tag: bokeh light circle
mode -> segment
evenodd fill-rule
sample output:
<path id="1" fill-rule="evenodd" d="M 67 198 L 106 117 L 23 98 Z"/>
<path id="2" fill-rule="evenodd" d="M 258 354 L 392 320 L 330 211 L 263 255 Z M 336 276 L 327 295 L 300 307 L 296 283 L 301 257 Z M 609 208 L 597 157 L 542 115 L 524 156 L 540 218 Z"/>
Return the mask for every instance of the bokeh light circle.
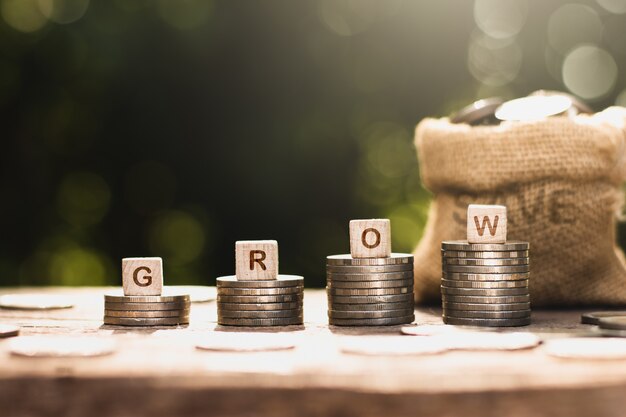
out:
<path id="1" fill-rule="evenodd" d="M 522 28 L 526 20 L 528 12 L 528 3 L 524 0 L 476 0 L 474 7 L 474 18 L 478 27 L 486 34 L 493 38 L 500 39 L 512 37 L 518 34 Z"/>
<path id="2" fill-rule="evenodd" d="M 612 13 L 617 14 L 622 14 L 626 13 L 626 1 L 622 0 L 597 0 L 597 3 L 606 10 Z"/>
<path id="3" fill-rule="evenodd" d="M 80 19 L 87 11 L 90 1 L 88 0 L 38 0 L 39 7 L 42 14 L 52 21 L 61 24 L 66 24 L 74 22 Z"/>
<path id="4" fill-rule="evenodd" d="M 595 44 L 601 41 L 603 33 L 603 24 L 597 12 L 590 7 L 578 4 L 566 4 L 557 9 L 549 18 L 547 31 L 548 39 L 548 43 L 557 51 L 564 55 L 576 46 L 585 43 L 590 43 Z"/>
<path id="5" fill-rule="evenodd" d="M 38 5 L 37 0 L 2 0 L 0 7 L 0 11 L 4 20 L 9 26 L 18 31 L 27 33 L 34 32 L 40 29 L 46 24 L 47 20 L 45 16 L 41 12 Z"/>
<path id="6" fill-rule="evenodd" d="M 176 264 L 186 264 L 196 259 L 201 253 L 204 247 L 206 238 L 203 226 L 196 218 L 187 212 L 176 210 L 170 210 L 159 214 L 151 227 L 149 238 L 149 246 L 153 252 L 161 255 L 169 262 Z"/>
<path id="7" fill-rule="evenodd" d="M 613 57 L 605 50 L 593 45 L 581 45 L 570 52 L 566 57 L 563 64 L 562 73 L 563 81 L 566 87 L 574 94 L 584 99 L 595 99 L 603 97 L 611 91 L 615 84 L 617 79 L 617 65 Z"/>
<path id="8" fill-rule="evenodd" d="M 521 67 L 522 59 L 522 53 L 521 49 L 513 39 L 497 39 L 491 38 L 482 34 L 475 34 L 471 39 L 468 54 L 468 67 L 472 75 L 479 81 L 484 84 L 492 86 L 502 86 L 507 84 L 514 80 L 517 76 Z"/>
<path id="9" fill-rule="evenodd" d="M 60 216 L 73 226 L 88 226 L 96 224 L 100 222 L 107 212 L 109 208 L 111 193 L 108 185 L 103 178 L 96 174 L 87 172 L 76 172 L 68 175 L 64 178 L 59 187 L 57 195 L 57 208 Z"/>

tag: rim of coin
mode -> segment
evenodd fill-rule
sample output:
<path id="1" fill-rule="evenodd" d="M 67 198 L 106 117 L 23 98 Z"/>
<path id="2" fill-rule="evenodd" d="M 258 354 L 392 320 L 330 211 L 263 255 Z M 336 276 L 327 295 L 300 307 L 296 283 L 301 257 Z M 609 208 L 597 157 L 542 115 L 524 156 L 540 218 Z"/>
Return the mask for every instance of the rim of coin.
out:
<path id="1" fill-rule="evenodd" d="M 399 253 L 392 253 L 389 257 L 379 258 L 354 258 L 349 254 L 343 254 L 327 256 L 326 261 L 327 266 L 333 265 L 338 266 L 378 266 L 404 264 L 412 264 L 414 260 L 413 254 Z"/>
<path id="2" fill-rule="evenodd" d="M 495 114 L 496 118 L 502 121 L 534 121 L 562 114 L 568 111 L 573 105 L 571 98 L 563 95 L 537 95 L 533 96 L 528 96 L 510 100 L 504 103 L 496 110 Z"/>
<path id="3" fill-rule="evenodd" d="M 622 359 L 626 358 L 626 340 L 617 338 L 589 337 L 584 337 L 580 338 L 573 338 L 551 339 L 544 342 L 544 351 L 551 356 L 567 359 L 587 359 L 607 360 Z"/>
<path id="4" fill-rule="evenodd" d="M 493 259 L 471 258 L 454 258 L 444 257 L 442 259 L 442 263 L 445 267 L 449 265 L 470 266 L 508 266 L 529 265 L 529 258 L 505 258 Z"/>
<path id="5" fill-rule="evenodd" d="M 359 304 L 333 303 L 330 300 L 328 304 L 329 310 L 342 311 L 371 311 L 392 310 L 396 310 L 409 309 L 414 310 L 415 304 L 413 300 L 405 302 L 385 303 Z"/>
<path id="6" fill-rule="evenodd" d="M 339 296 L 328 294 L 327 296 L 329 303 L 352 304 L 365 304 L 388 303 L 403 302 L 413 300 L 414 295 L 411 293 L 409 294 L 390 295 L 374 296 Z"/>
<path id="7" fill-rule="evenodd" d="M 191 303 L 189 302 L 184 303 L 180 302 L 150 303 L 121 303 L 117 302 L 113 303 L 109 302 L 105 302 L 104 307 L 107 310 L 136 311 L 160 311 L 177 310 L 190 309 Z"/>
<path id="8" fill-rule="evenodd" d="M 195 285 L 175 285 L 171 286 L 163 286 L 163 295 L 189 294 L 191 303 L 204 303 L 216 300 L 217 292 L 215 286 Z"/>
<path id="9" fill-rule="evenodd" d="M 74 336 L 43 336 L 21 336 L 14 338 L 9 341 L 9 350 L 12 355 L 31 357 L 92 357 L 103 356 L 111 354 L 116 350 L 115 342 L 109 338 L 82 336 L 78 337 Z"/>
<path id="10" fill-rule="evenodd" d="M 196 344 L 196 348 L 200 350 L 234 352 L 248 352 L 293 350 L 297 345 L 297 339 L 292 336 L 279 333 L 260 333 L 240 332 L 236 333 L 230 332 L 213 332 L 208 336 L 204 337 Z"/>
<path id="11" fill-rule="evenodd" d="M 457 251 L 447 250 L 441 249 L 442 257 L 447 258 L 462 258 L 485 259 L 492 259 L 515 258 L 529 258 L 529 250 L 521 251 L 501 251 L 497 252 L 493 251 Z"/>
<path id="12" fill-rule="evenodd" d="M 505 311 L 530 310 L 530 302 L 508 303 L 494 304 L 464 303 L 458 303 L 442 301 L 442 307 L 446 309 L 455 310 L 463 310 L 486 311 Z"/>
<path id="13" fill-rule="evenodd" d="M 598 311 L 594 312 L 584 313 L 581 316 L 581 324 L 587 324 L 598 325 L 598 321 L 602 318 L 613 317 L 619 317 L 626 316 L 626 311 Z"/>
<path id="14" fill-rule="evenodd" d="M 327 287 L 327 293 L 332 296 L 336 295 L 339 296 L 365 296 L 388 295 L 392 295 L 413 294 L 413 285 L 403 287 L 388 288 L 366 289 L 353 289 L 339 288 Z"/>
<path id="15" fill-rule="evenodd" d="M 593 110 L 589 105 L 577 97 L 573 95 L 566 92 L 551 90 L 545 90 L 541 89 L 533 92 L 528 95 L 531 96 L 539 96 L 562 95 L 568 97 L 571 101 L 573 106 L 579 113 L 583 113 L 592 114 Z"/>
<path id="16" fill-rule="evenodd" d="M 278 288 L 304 286 L 304 276 L 278 274 L 276 279 L 272 280 L 237 280 L 236 275 L 223 276 L 216 279 L 218 291 L 222 288 Z"/>
<path id="17" fill-rule="evenodd" d="M 458 326 L 442 324 L 422 324 L 424 325 L 410 326 L 401 327 L 401 333 L 405 335 L 414 336 L 433 336 L 451 334 L 464 334 L 469 332 L 483 334 L 487 332 L 497 331 L 495 329 L 483 328 L 478 328 L 471 326 Z"/>
<path id="18" fill-rule="evenodd" d="M 403 317 L 388 318 L 368 319 L 343 319 L 329 318 L 329 324 L 336 326 L 384 326 L 397 325 L 408 324 L 412 323 L 415 319 L 415 315 L 413 314 Z"/>
<path id="19" fill-rule="evenodd" d="M 303 302 L 304 295 L 302 291 L 300 293 L 277 295 L 222 295 L 218 294 L 217 303 L 235 303 L 254 304 L 273 303 L 296 302 Z"/>
<path id="20" fill-rule="evenodd" d="M 442 294 L 442 301 L 446 302 L 461 303 L 490 304 L 506 304 L 517 303 L 530 302 L 530 294 L 509 296 L 480 296 L 458 295 L 452 295 Z"/>
<path id="21" fill-rule="evenodd" d="M 467 241 L 459 240 L 454 240 L 452 241 L 442 241 L 441 246 L 443 250 L 461 251 L 468 252 L 476 251 L 481 252 L 515 251 L 524 250 L 524 251 L 529 250 L 529 243 L 521 241 L 508 241 L 505 243 L 500 244 L 490 243 L 468 243 Z"/>
<path id="22" fill-rule="evenodd" d="M 519 318 L 495 319 L 467 318 L 460 318 L 445 316 L 443 319 L 444 323 L 448 324 L 459 325 L 480 326 L 497 327 L 513 327 L 531 325 L 531 317 Z"/>
<path id="23" fill-rule="evenodd" d="M 1 324 L 0 325 L 0 338 L 6 338 L 11 337 L 18 336 L 20 332 L 20 327 L 11 325 Z"/>
<path id="24" fill-rule="evenodd" d="M 447 317 L 462 318 L 474 318 L 497 319 L 502 319 L 519 318 L 530 317 L 531 313 L 531 310 L 503 311 L 485 311 L 463 310 L 443 309 L 443 316 Z"/>
<path id="25" fill-rule="evenodd" d="M 301 325 L 303 324 L 303 315 L 299 315 L 294 317 L 282 318 L 258 319 L 254 318 L 250 319 L 244 318 L 218 318 L 218 324 L 221 325 L 235 326 L 252 327 L 271 327 L 278 326 Z"/>
<path id="26" fill-rule="evenodd" d="M 413 308 L 404 308 L 406 309 L 392 310 L 364 311 L 356 311 L 328 310 L 328 317 L 335 319 L 371 319 L 386 318 L 405 317 L 415 313 Z"/>
<path id="27" fill-rule="evenodd" d="M 498 107 L 504 103 L 503 99 L 499 97 L 491 97 L 478 100 L 462 108 L 450 117 L 450 122 L 455 124 L 460 123 L 466 123 L 470 125 L 474 125 L 482 123 L 486 119 L 495 119 L 495 112 Z"/>
<path id="28" fill-rule="evenodd" d="M 612 337 L 626 338 L 626 330 L 618 330 L 602 328 L 598 327 L 594 329 L 594 336 L 601 335 L 601 336 Z"/>
<path id="29" fill-rule="evenodd" d="M 398 265 L 368 266 L 340 266 L 326 265 L 326 273 L 334 275 L 363 275 L 401 273 L 407 274 L 408 273 L 413 273 L 414 269 L 414 264 L 402 264 Z"/>
<path id="30" fill-rule="evenodd" d="M 32 294 L 8 294 L 0 296 L 0 308 L 4 309 L 21 310 L 45 310 L 68 309 L 74 307 L 74 303 L 70 300 L 68 296 L 31 293 Z"/>
<path id="31" fill-rule="evenodd" d="M 626 331 L 626 317 L 622 316 L 611 316 L 607 317 L 603 317 L 598 319 L 598 324 L 599 328 L 604 329 L 615 330 Z"/>
<path id="32" fill-rule="evenodd" d="M 414 276 L 413 269 L 402 272 L 388 272 L 370 273 L 356 274 L 327 272 L 326 276 L 328 281 L 343 281 L 347 282 L 356 281 L 360 282 L 371 281 L 387 281 L 392 280 L 413 279 Z"/>
<path id="33" fill-rule="evenodd" d="M 465 266 L 449 265 L 445 265 L 444 271 L 449 272 L 483 274 L 502 274 L 523 273 L 530 272 L 530 265 L 506 266 Z"/>
<path id="34" fill-rule="evenodd" d="M 301 317 L 303 314 L 303 309 L 301 308 L 289 310 L 242 310 L 238 311 L 232 310 L 221 310 L 218 305 L 218 319 L 225 318 L 241 318 L 252 319 L 254 318 L 259 319 L 280 318 Z"/>
<path id="35" fill-rule="evenodd" d="M 370 281 L 338 281 L 328 280 L 326 285 L 330 288 L 364 289 L 393 288 L 413 286 L 414 282 L 413 278 L 409 279 L 390 280 Z"/>
<path id="36" fill-rule="evenodd" d="M 537 335 L 526 332 L 510 332 L 506 333 L 496 332 L 478 332 L 466 331 L 462 333 L 450 333 L 446 335 L 434 336 L 442 339 L 442 344 L 446 346 L 451 350 L 474 350 L 489 351 L 502 350 L 506 351 L 528 349 L 538 346 L 543 341 Z"/>
<path id="37" fill-rule="evenodd" d="M 444 345 L 436 342 L 429 338 L 407 338 L 403 336 L 344 336 L 340 338 L 339 345 L 340 351 L 347 354 L 351 354 L 371 356 L 386 355 L 394 356 L 399 355 L 425 355 L 442 353 L 448 350 Z"/>
<path id="38" fill-rule="evenodd" d="M 441 294 L 463 296 L 503 296 L 526 295 L 530 293 L 528 287 L 491 289 L 491 288 L 484 289 L 478 288 L 465 288 L 447 287 L 442 285 L 440 288 Z"/>
<path id="39" fill-rule="evenodd" d="M 442 272 L 442 279 L 465 281 L 489 281 L 493 282 L 508 281 L 527 281 L 530 277 L 530 272 L 514 273 L 475 273 L 453 272 L 449 272 L 444 269 Z"/>
<path id="40" fill-rule="evenodd" d="M 218 304 L 218 308 L 225 311 L 271 311 L 284 310 L 303 309 L 303 302 L 270 303 L 252 303 L 248 304 L 244 303 L 227 303 L 221 302 Z"/>
<path id="41" fill-rule="evenodd" d="M 188 318 L 190 314 L 190 309 L 172 310 L 164 310 L 150 311 L 138 310 L 113 310 L 105 309 L 104 315 L 108 317 L 135 318 L 157 318 L 180 317 L 184 317 Z"/>
<path id="42" fill-rule="evenodd" d="M 491 281 L 478 281 L 455 279 L 448 280 L 442 277 L 441 284 L 443 286 L 454 288 L 500 289 L 511 288 L 528 288 L 529 283 L 529 279 L 521 280 L 513 280 Z"/>
<path id="43" fill-rule="evenodd" d="M 116 295 L 105 294 L 104 297 L 106 303 L 172 303 L 176 302 L 185 303 L 190 303 L 192 298 L 187 294 L 173 295 L 153 296 L 149 296 L 145 295 L 141 296 L 129 295 L 120 296 Z"/>
<path id="44" fill-rule="evenodd" d="M 158 326 L 166 326 L 185 325 L 189 324 L 189 317 L 177 317 L 155 318 L 128 318 L 104 316 L 103 321 L 104 325 L 125 326 L 147 327 Z"/>
<path id="45" fill-rule="evenodd" d="M 218 291 L 218 296 L 221 295 L 277 295 L 298 294 L 303 292 L 304 288 L 302 285 L 298 285 L 294 286 L 273 288 L 257 288 L 249 287 L 245 288 L 239 287 L 217 287 Z"/>

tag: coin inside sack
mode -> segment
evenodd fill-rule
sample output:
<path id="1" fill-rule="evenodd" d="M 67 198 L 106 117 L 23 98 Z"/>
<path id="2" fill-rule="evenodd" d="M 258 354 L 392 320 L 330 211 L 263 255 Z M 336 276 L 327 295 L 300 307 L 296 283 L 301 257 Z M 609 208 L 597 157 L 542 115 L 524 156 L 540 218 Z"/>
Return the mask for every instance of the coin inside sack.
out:
<path id="1" fill-rule="evenodd" d="M 74 305 L 68 297 L 55 295 L 33 294 L 9 294 L 7 295 L 0 296 L 0 308 L 19 310 L 45 310 L 66 309 L 74 307 Z"/>
<path id="2" fill-rule="evenodd" d="M 626 311 L 602 311 L 598 312 L 585 313 L 581 315 L 581 323 L 586 324 L 598 325 L 598 323 L 601 318 L 612 317 L 617 317 L 626 316 Z"/>
<path id="3" fill-rule="evenodd" d="M 432 338 L 407 338 L 403 336 L 360 336 L 356 337 L 342 337 L 339 342 L 339 347 L 342 353 L 361 355 L 374 356 L 384 355 L 382 356 L 405 355 L 428 355 L 441 353 L 449 350 L 446 346 L 442 344 L 440 340 L 435 340 Z"/>
<path id="4" fill-rule="evenodd" d="M 571 114 L 583 113 L 587 113 L 589 114 L 593 113 L 593 109 L 587 104 L 575 96 L 565 92 L 549 90 L 538 90 L 533 92 L 528 96 L 545 96 L 560 95 L 568 97 L 572 103 Z"/>
<path id="5" fill-rule="evenodd" d="M 0 324 L 0 338 L 4 338 L 17 336 L 20 332 L 20 328 L 16 326 Z"/>
<path id="6" fill-rule="evenodd" d="M 114 352 L 116 348 L 114 341 L 110 339 L 91 337 L 37 336 L 22 336 L 9 341 L 9 350 L 11 354 L 20 356 L 33 357 L 92 357 L 108 355 Z"/>
<path id="7" fill-rule="evenodd" d="M 529 96 L 516 99 L 505 102 L 495 111 L 495 117 L 502 121 L 532 121 L 539 120 L 554 116 L 567 115 L 568 110 L 573 106 L 571 98 L 563 95 L 553 95 L 551 96 Z"/>
<path id="8" fill-rule="evenodd" d="M 626 340 L 622 339 L 585 337 L 583 338 L 574 338 L 554 339 L 546 341 L 544 345 L 544 351 L 549 355 L 561 358 L 572 359 L 590 359 L 603 360 L 626 359 Z"/>
<path id="9" fill-rule="evenodd" d="M 494 124 L 498 124 L 499 120 L 495 118 L 495 111 L 500 105 L 504 103 L 504 100 L 498 97 L 489 98 L 478 100 L 463 108 L 453 115 L 450 118 L 451 123 L 466 123 L 472 125 L 479 125 L 483 124 L 487 125 Z"/>
<path id="10" fill-rule="evenodd" d="M 217 332 L 213 332 L 197 343 L 196 348 L 201 350 L 235 352 L 249 352 L 270 351 L 289 350 L 296 348 L 297 338 L 292 335 L 265 333 L 234 333 L 230 332 L 226 333 Z"/>
<path id="11" fill-rule="evenodd" d="M 217 292 L 216 287 L 211 286 L 191 285 L 179 285 L 177 286 L 165 286 L 164 288 L 163 295 L 178 294 L 189 294 L 191 303 L 203 303 L 213 301 L 217 298 Z"/>

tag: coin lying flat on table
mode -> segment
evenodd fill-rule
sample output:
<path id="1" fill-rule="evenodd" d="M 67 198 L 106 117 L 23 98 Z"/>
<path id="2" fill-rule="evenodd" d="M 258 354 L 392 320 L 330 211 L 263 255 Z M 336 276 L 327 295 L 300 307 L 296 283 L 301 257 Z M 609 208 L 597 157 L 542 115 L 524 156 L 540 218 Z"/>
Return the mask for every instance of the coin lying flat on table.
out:
<path id="1" fill-rule="evenodd" d="M 189 309 L 171 310 L 155 310 L 148 311 L 126 310 L 109 310 L 105 309 L 104 316 L 112 317 L 135 318 L 155 318 L 178 317 L 189 317 L 190 311 Z"/>
<path id="2" fill-rule="evenodd" d="M 405 302 L 376 303 L 368 304 L 356 304 L 334 303 L 331 301 L 329 301 L 329 309 L 337 311 L 370 311 L 393 310 L 410 309 L 414 309 L 414 304 L 413 300 Z"/>
<path id="3" fill-rule="evenodd" d="M 413 300 L 413 292 L 406 294 L 391 295 L 369 296 L 329 296 L 329 302 L 335 304 L 335 303 L 356 304 L 367 304 L 384 303 L 407 302 Z"/>
<path id="4" fill-rule="evenodd" d="M 508 258 L 492 259 L 470 258 L 449 258 L 443 257 L 443 265 L 487 266 L 504 266 L 527 265 L 529 264 L 529 258 Z"/>
<path id="5" fill-rule="evenodd" d="M 269 288 L 300 287 L 304 287 L 304 278 L 301 276 L 279 274 L 275 280 L 261 280 L 245 281 L 237 280 L 236 275 L 219 277 L 217 279 L 218 292 L 223 288 L 250 288 L 254 289 Z"/>
<path id="6" fill-rule="evenodd" d="M 626 331 L 626 317 L 622 316 L 611 316 L 607 317 L 603 317 L 598 319 L 598 326 L 602 329 L 618 330 L 622 331 Z"/>
<path id="7" fill-rule="evenodd" d="M 499 120 L 495 118 L 495 112 L 498 107 L 504 103 L 504 100 L 498 97 L 489 98 L 478 100 L 463 108 L 450 117 L 450 123 L 466 123 L 471 125 L 490 124 L 498 124 Z"/>
<path id="8" fill-rule="evenodd" d="M 485 289 L 469 288 L 458 288 L 441 286 L 441 293 L 446 295 L 469 296 L 487 296 L 491 297 L 496 296 L 506 296 L 527 295 L 529 290 L 525 287 L 519 288 L 513 288 L 495 289 L 489 288 Z"/>
<path id="9" fill-rule="evenodd" d="M 128 303 L 114 302 L 116 303 L 105 302 L 105 310 L 137 311 L 159 311 L 189 309 L 192 304 L 189 302 L 174 302 L 152 303 Z"/>
<path id="10" fill-rule="evenodd" d="M 273 303 L 228 303 L 222 302 L 219 306 L 221 310 L 238 311 L 264 311 L 287 310 L 300 309 L 304 306 L 302 302 Z"/>
<path id="11" fill-rule="evenodd" d="M 524 97 L 508 101 L 504 103 L 496 110 L 495 115 L 497 119 L 504 121 L 530 121 L 539 120 L 553 116 L 565 115 L 573 105 L 572 100 L 568 97 L 563 95 L 537 96 Z"/>
<path id="12" fill-rule="evenodd" d="M 586 324 L 598 325 L 598 323 L 601 318 L 612 317 L 619 317 L 626 316 L 626 311 L 603 311 L 597 312 L 585 313 L 581 315 L 581 323 Z"/>
<path id="13" fill-rule="evenodd" d="M 473 243 L 471 244 L 466 241 L 459 240 L 457 241 L 442 241 L 442 250 L 461 251 L 469 252 L 474 251 L 482 252 L 489 251 L 497 252 L 506 251 L 525 251 L 529 250 L 529 242 L 513 241 L 508 241 L 502 244 L 488 243 Z"/>
<path id="14" fill-rule="evenodd" d="M 329 280 L 328 283 L 329 288 L 350 288 L 354 289 L 365 288 L 363 289 L 372 288 L 388 288 L 407 287 L 413 285 L 413 279 L 412 277 L 409 279 L 391 280 L 369 281 L 335 281 Z"/>
<path id="15" fill-rule="evenodd" d="M 17 336 L 20 332 L 20 328 L 16 326 L 0 324 L 0 338 L 4 338 Z"/>
<path id="16" fill-rule="evenodd" d="M 529 325 L 531 321 L 530 317 L 522 318 L 493 319 L 469 318 L 459 318 L 447 316 L 443 318 L 445 324 L 462 325 L 482 326 L 497 327 L 507 327 L 522 326 Z"/>
<path id="17" fill-rule="evenodd" d="M 372 289 L 351 289 L 337 288 L 327 287 L 327 291 L 329 295 L 348 296 L 370 296 L 387 295 L 413 294 L 413 286 L 409 287 L 386 288 Z"/>
<path id="18" fill-rule="evenodd" d="M 529 265 L 509 266 L 468 266 L 446 265 L 446 270 L 449 274 L 451 272 L 464 273 L 487 274 L 494 274 L 498 273 L 502 274 L 523 273 L 531 271 Z"/>
<path id="19" fill-rule="evenodd" d="M 37 336 L 22 336 L 9 341 L 9 351 L 14 355 L 32 357 L 92 357 L 108 355 L 114 352 L 116 348 L 113 340 L 109 339 L 93 337 Z"/>
<path id="20" fill-rule="evenodd" d="M 45 310 L 66 309 L 74 307 L 74 304 L 65 296 L 38 294 L 9 294 L 0 296 L 0 308 L 18 310 Z"/>
<path id="21" fill-rule="evenodd" d="M 455 279 L 441 279 L 442 286 L 454 288 L 466 288 L 489 289 L 521 288 L 528 288 L 528 279 L 521 280 L 485 281 L 478 281 Z"/>
<path id="22" fill-rule="evenodd" d="M 445 270 L 442 273 L 442 278 L 450 280 L 477 281 L 512 281 L 527 280 L 531 277 L 529 272 L 517 273 L 500 273 L 496 274 L 490 273 L 485 274 L 483 273 L 469 273 L 449 272 Z"/>
<path id="23" fill-rule="evenodd" d="M 272 303 L 299 302 L 303 301 L 303 293 L 293 293 L 295 294 L 271 295 L 220 295 L 219 293 L 217 299 L 218 303 L 244 303 L 249 304 Z"/>
<path id="24" fill-rule="evenodd" d="M 406 264 L 412 264 L 414 259 L 413 255 L 401 253 L 392 253 L 390 257 L 380 258 L 352 258 L 352 256 L 348 254 L 340 255 L 331 255 L 326 258 L 326 262 L 327 266 L 333 265 L 366 266 L 376 266 Z"/>
<path id="25" fill-rule="evenodd" d="M 530 304 L 529 302 L 493 304 L 464 303 L 444 302 L 446 301 L 442 302 L 442 307 L 446 309 L 457 310 L 491 311 L 507 311 L 526 310 L 530 309 Z"/>
<path id="26" fill-rule="evenodd" d="M 444 302 L 463 303 L 492 304 L 506 304 L 515 303 L 530 302 L 530 298 L 529 294 L 522 295 L 508 296 L 466 296 L 452 295 L 442 294 L 442 299 Z"/>
<path id="27" fill-rule="evenodd" d="M 268 326 L 276 326 L 299 325 L 303 323 L 303 319 L 302 315 L 296 317 L 282 318 L 257 319 L 237 318 L 222 318 L 218 320 L 218 324 L 222 325 L 243 326 L 263 327 Z"/>
<path id="28" fill-rule="evenodd" d="M 367 319 L 343 319 L 329 318 L 329 324 L 337 326 L 375 326 L 394 325 L 407 324 L 412 323 L 415 319 L 414 313 L 405 317 L 389 318 Z"/>
<path id="29" fill-rule="evenodd" d="M 375 266 L 343 266 L 327 265 L 326 268 L 327 274 L 338 275 L 367 275 L 380 273 L 385 274 L 397 273 L 403 275 L 413 272 L 414 265 L 412 263 L 408 264 Z"/>
<path id="30" fill-rule="evenodd" d="M 409 309 L 393 310 L 365 311 L 352 311 L 328 310 L 328 316 L 332 318 L 339 319 L 367 319 L 386 318 L 405 317 L 410 315 L 414 313 L 414 308 L 407 308 Z"/>
<path id="31" fill-rule="evenodd" d="M 126 326 L 168 326 L 184 324 L 189 324 L 189 317 L 177 317 L 155 318 L 131 318 L 113 317 L 105 316 L 103 319 L 104 324 Z"/>
<path id="32" fill-rule="evenodd" d="M 190 296 L 186 294 L 179 294 L 181 295 L 153 296 L 128 296 L 106 295 L 104 297 L 106 303 L 190 303 L 191 301 Z"/>
<path id="33" fill-rule="evenodd" d="M 544 343 L 544 351 L 549 355 L 561 358 L 572 359 L 590 359 L 607 360 L 622 359 L 626 358 L 626 340 L 621 339 L 601 338 L 583 337 L 585 338 L 573 338 L 555 339 L 549 340 Z"/>
<path id="34" fill-rule="evenodd" d="M 442 344 L 440 344 L 428 338 L 408 338 L 400 336 L 357 336 L 353 337 L 342 337 L 339 343 L 341 352 L 349 354 L 353 354 L 371 356 L 376 356 L 383 355 L 387 356 L 408 355 L 417 355 L 438 354 L 446 351 L 448 349 Z"/>
<path id="35" fill-rule="evenodd" d="M 503 251 L 497 252 L 491 251 L 459 251 L 441 250 L 443 258 L 466 258 L 491 259 L 514 258 L 529 258 L 529 251 Z"/>
<path id="36" fill-rule="evenodd" d="M 360 281 L 358 282 L 367 281 L 383 281 L 407 279 L 412 279 L 414 275 L 412 268 L 411 270 L 402 272 L 383 272 L 377 273 L 357 274 L 335 273 L 327 272 L 327 280 L 332 281 Z"/>
<path id="37" fill-rule="evenodd" d="M 443 311 L 444 316 L 450 317 L 463 318 L 477 318 L 500 319 L 519 318 L 530 317 L 532 311 L 528 310 L 506 311 L 484 311 L 462 310 L 456 310 L 444 308 Z"/>
<path id="38" fill-rule="evenodd" d="M 196 348 L 201 350 L 218 351 L 243 352 L 273 351 L 284 350 L 289 350 L 295 348 L 297 339 L 291 335 L 268 333 L 252 333 L 214 332 L 197 343 Z"/>
<path id="39" fill-rule="evenodd" d="M 251 318 L 260 319 L 281 318 L 285 318 L 302 316 L 302 309 L 284 310 L 243 310 L 241 311 L 225 310 L 218 309 L 218 318 Z"/>

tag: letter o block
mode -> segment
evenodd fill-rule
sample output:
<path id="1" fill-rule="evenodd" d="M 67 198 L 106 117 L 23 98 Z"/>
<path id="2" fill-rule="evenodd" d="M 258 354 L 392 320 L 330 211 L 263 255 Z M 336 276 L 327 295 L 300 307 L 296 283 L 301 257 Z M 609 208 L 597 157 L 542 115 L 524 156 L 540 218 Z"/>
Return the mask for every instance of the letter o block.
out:
<path id="1" fill-rule="evenodd" d="M 369 220 L 350 220 L 350 250 L 352 258 L 372 258 L 389 257 L 391 254 L 391 244 L 390 219 L 371 219 Z"/>
<path id="2" fill-rule="evenodd" d="M 235 245 L 236 273 L 237 280 L 247 281 L 264 280 L 273 280 L 277 279 L 278 271 L 278 243 L 274 240 L 259 240 L 257 241 L 237 241 Z"/>
<path id="3" fill-rule="evenodd" d="M 505 206 L 497 205 L 475 205 L 473 204 L 468 206 L 467 217 L 467 239 L 468 243 L 505 243 L 507 236 L 507 211 Z"/>
<path id="4" fill-rule="evenodd" d="M 163 279 L 162 258 L 158 257 L 147 257 L 143 258 L 122 258 L 122 278 L 124 295 L 162 295 Z"/>

